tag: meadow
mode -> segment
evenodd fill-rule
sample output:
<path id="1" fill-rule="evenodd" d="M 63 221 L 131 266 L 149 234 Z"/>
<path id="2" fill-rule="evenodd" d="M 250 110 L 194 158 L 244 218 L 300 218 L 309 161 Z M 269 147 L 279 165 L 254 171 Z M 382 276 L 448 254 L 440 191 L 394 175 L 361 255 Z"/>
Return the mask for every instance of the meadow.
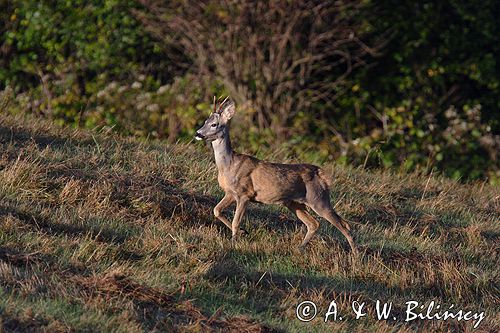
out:
<path id="1" fill-rule="evenodd" d="M 195 142 L 174 144 L 121 137 L 105 129 L 94 131 L 59 127 L 33 116 L 0 115 L 0 326 L 5 332 L 117 332 L 170 331 L 297 332 L 498 332 L 500 323 L 499 279 L 500 189 L 485 182 L 460 183 L 435 174 L 405 173 L 392 170 L 371 170 L 328 164 L 322 165 L 333 180 L 332 201 L 338 213 L 350 222 L 361 254 L 353 258 L 342 235 L 325 221 L 305 252 L 297 250 L 306 228 L 282 207 L 251 205 L 242 224 L 249 234 L 232 244 L 227 228 L 213 217 L 212 210 L 223 194 L 217 185 L 215 165 L 209 147 Z M 404 321 L 405 303 L 411 299 L 426 305 L 433 300 L 447 310 L 452 303 L 454 308 L 486 313 L 484 319 L 475 330 L 472 321 L 442 320 L 424 320 Z M 318 308 L 318 316 L 309 322 L 302 322 L 296 318 L 296 305 L 306 300 L 314 301 Z M 377 320 L 374 308 L 375 301 L 393 302 L 394 319 Z M 324 322 L 324 315 L 333 299 L 344 319 Z M 367 315 L 356 320 L 350 308 L 354 301 L 366 303 Z"/>

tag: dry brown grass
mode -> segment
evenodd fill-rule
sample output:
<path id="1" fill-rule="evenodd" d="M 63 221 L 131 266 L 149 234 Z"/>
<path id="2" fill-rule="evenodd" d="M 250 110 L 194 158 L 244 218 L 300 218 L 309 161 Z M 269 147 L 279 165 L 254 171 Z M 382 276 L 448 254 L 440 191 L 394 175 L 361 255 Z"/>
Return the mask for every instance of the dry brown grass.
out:
<path id="1" fill-rule="evenodd" d="M 266 332 L 271 331 L 362 331 L 379 332 L 438 331 L 443 332 L 472 331 L 472 323 L 462 321 L 402 321 L 405 301 L 436 302 L 465 309 L 486 311 L 486 318 L 476 331 L 497 332 L 499 323 L 500 190 L 484 183 L 461 184 L 435 176 L 342 168 L 332 165 L 324 166 L 335 181 L 332 190 L 333 201 L 339 213 L 352 222 L 355 238 L 362 252 L 360 259 L 351 257 L 344 241 L 334 229 L 324 224 L 306 252 L 301 254 L 296 248 L 304 234 L 304 228 L 284 209 L 254 205 L 250 209 L 245 224 L 251 234 L 234 244 L 229 241 L 229 231 L 212 217 L 212 209 L 222 194 L 215 181 L 215 169 L 209 151 L 203 147 L 180 144 L 171 146 L 120 138 L 110 134 L 58 128 L 37 119 L 0 115 L 0 307 L 1 327 L 6 331 L 196 331 Z M 342 321 L 324 323 L 320 317 L 309 323 L 301 323 L 295 317 L 295 306 L 303 300 L 314 300 L 323 314 L 332 299 L 345 311 L 355 299 L 371 305 L 368 318 L 355 321 L 350 314 Z M 375 321 L 372 306 L 376 299 L 394 302 L 397 321 Z"/>

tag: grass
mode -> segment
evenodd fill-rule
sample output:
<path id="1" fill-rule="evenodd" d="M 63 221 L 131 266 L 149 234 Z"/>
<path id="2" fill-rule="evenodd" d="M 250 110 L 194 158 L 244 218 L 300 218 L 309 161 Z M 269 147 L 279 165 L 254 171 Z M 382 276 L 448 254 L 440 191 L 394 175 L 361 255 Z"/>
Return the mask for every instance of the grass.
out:
<path id="1" fill-rule="evenodd" d="M 210 151 L 202 145 L 188 144 L 168 145 L 121 138 L 109 133 L 63 129 L 35 118 L 0 115 L 0 324 L 4 331 L 105 331 L 128 332 L 155 331 L 316 332 L 335 331 L 398 332 L 419 331 L 440 332 L 473 331 L 496 332 L 499 328 L 499 286 L 500 190 L 484 183 L 462 184 L 436 176 L 353 169 L 329 165 L 323 166 L 334 180 L 332 199 L 338 212 L 351 222 L 355 239 L 362 253 L 358 259 L 352 257 L 342 236 L 324 221 L 318 234 L 303 254 L 297 250 L 306 229 L 285 210 L 278 207 L 252 205 L 243 224 L 250 234 L 232 245 L 229 231 L 212 217 L 212 208 L 223 195 L 216 182 L 216 171 Z M 411 300 L 427 303 L 433 300 L 445 308 L 452 304 L 458 309 L 485 312 L 486 317 L 475 331 L 471 321 L 443 320 L 404 321 L 405 302 Z M 315 301 L 319 310 L 318 318 L 304 324 L 295 317 L 295 306 L 305 300 Z M 376 320 L 374 310 L 375 300 L 393 301 L 396 320 Z M 331 300 L 335 300 L 345 320 L 323 322 L 324 315 Z M 356 321 L 351 310 L 352 301 L 366 302 L 368 315 Z"/>

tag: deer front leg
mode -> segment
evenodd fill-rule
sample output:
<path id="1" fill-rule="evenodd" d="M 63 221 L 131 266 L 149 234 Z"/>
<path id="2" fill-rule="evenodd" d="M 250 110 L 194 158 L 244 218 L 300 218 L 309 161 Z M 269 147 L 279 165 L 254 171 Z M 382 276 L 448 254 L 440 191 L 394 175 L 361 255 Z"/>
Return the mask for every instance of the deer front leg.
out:
<path id="1" fill-rule="evenodd" d="M 235 214 L 232 223 L 232 240 L 234 240 L 237 238 L 239 229 L 239 225 L 241 221 L 241 219 L 246 209 L 248 203 L 248 199 L 246 198 L 237 198 L 236 200 L 237 202 Z"/>
<path id="2" fill-rule="evenodd" d="M 222 200 L 215 206 L 213 212 L 215 217 L 221 221 L 230 229 L 232 229 L 231 223 L 229 221 L 226 217 L 221 214 L 222 211 L 228 207 L 235 201 L 233 196 L 229 194 L 226 193 Z"/>
<path id="3" fill-rule="evenodd" d="M 213 212 L 215 217 L 224 223 L 228 228 L 232 230 L 232 226 L 230 221 L 223 215 L 222 216 L 222 211 L 231 205 L 235 200 L 233 196 L 229 194 L 226 193 L 222 200 L 215 206 Z M 248 234 L 248 232 L 244 229 L 240 228 L 240 234 Z"/>

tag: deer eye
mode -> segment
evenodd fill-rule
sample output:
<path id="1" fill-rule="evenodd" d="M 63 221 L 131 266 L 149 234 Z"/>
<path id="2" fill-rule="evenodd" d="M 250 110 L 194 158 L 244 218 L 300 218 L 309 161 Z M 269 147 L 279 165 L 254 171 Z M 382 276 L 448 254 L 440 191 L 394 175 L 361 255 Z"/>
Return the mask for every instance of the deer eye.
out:
<path id="1" fill-rule="evenodd" d="M 211 125 L 211 127 L 216 127 L 218 125 L 214 123 L 214 124 Z"/>

